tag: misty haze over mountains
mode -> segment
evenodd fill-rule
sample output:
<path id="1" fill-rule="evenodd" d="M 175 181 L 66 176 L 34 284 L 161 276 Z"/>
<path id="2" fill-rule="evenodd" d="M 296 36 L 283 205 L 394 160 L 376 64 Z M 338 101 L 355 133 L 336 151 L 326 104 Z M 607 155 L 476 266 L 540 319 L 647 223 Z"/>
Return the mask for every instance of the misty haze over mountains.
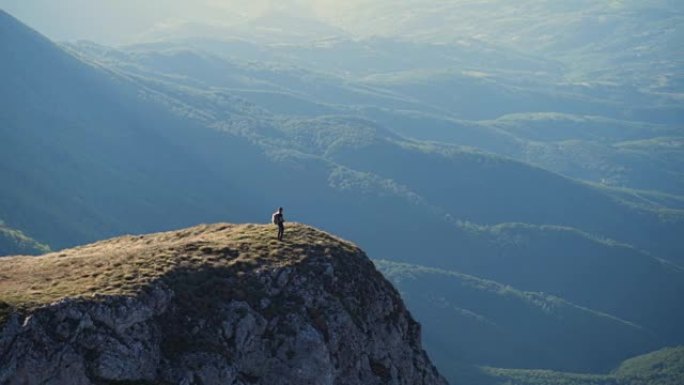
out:
<path id="1" fill-rule="evenodd" d="M 612 373 L 625 359 L 684 342 L 684 204 L 683 3 L 671 1 L 546 2 L 466 1 L 348 1 L 250 2 L 249 6 L 228 2 L 147 2 L 139 7 L 127 1 L 96 5 L 83 1 L 4 1 L 0 15 L 0 181 L 0 255 L 45 252 L 120 234 L 156 231 L 215 221 L 264 222 L 275 206 L 284 205 L 286 218 L 309 223 L 355 241 L 377 260 L 377 267 L 396 285 L 422 327 L 428 353 L 451 383 L 505 383 L 514 373 L 492 368 L 554 369 L 552 384 L 568 372 L 599 374 L 604 377 L 572 378 L 575 383 L 614 383 L 625 370 Z M 532 383 L 532 372 L 522 372 L 522 383 Z M 11 14 L 52 39 L 54 43 L 15 19 Z"/>

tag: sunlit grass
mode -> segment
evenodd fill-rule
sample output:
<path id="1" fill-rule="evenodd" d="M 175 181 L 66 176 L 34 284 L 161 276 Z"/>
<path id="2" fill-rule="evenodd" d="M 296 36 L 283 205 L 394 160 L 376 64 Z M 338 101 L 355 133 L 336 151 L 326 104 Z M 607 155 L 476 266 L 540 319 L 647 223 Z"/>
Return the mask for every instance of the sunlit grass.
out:
<path id="1" fill-rule="evenodd" d="M 125 236 L 37 257 L 20 256 L 0 259 L 0 305 L 0 315 L 7 306 L 26 310 L 68 297 L 92 297 L 98 295 L 132 295 L 160 280 L 165 284 L 190 290 L 213 283 L 219 285 L 222 279 L 243 277 L 245 269 L 254 270 L 261 268 L 275 269 L 299 263 L 305 258 L 310 247 L 325 250 L 332 246 L 354 252 L 354 246 L 329 235 L 304 225 L 288 223 L 284 242 L 277 241 L 275 226 L 248 224 L 239 225 L 225 224 L 203 225 L 182 230 L 139 236 Z"/>

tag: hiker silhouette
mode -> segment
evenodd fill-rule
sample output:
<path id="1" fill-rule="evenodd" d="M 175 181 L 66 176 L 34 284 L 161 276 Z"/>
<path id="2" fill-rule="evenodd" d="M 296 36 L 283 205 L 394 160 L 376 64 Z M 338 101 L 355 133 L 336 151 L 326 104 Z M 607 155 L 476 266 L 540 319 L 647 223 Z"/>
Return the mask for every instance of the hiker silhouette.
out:
<path id="1" fill-rule="evenodd" d="M 277 211 L 273 213 L 272 218 L 272 222 L 278 226 L 278 234 L 277 236 L 278 240 L 282 241 L 283 240 L 284 230 L 284 223 L 285 221 L 283 215 L 283 208 L 279 207 Z"/>

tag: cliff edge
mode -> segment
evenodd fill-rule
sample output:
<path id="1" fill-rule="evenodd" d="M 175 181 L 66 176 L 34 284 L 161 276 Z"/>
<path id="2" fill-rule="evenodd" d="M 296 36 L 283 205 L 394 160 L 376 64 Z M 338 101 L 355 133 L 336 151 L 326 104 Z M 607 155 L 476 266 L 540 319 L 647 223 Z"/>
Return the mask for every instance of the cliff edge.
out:
<path id="1" fill-rule="evenodd" d="M 446 384 L 420 346 L 420 326 L 411 318 L 396 290 L 382 277 L 361 249 L 326 233 L 301 224 L 289 224 L 284 242 L 277 242 L 273 226 L 215 224 L 156 234 L 121 237 L 37 257 L 19 256 L 0 259 L 0 384 L 236 384 L 317 384 Z"/>

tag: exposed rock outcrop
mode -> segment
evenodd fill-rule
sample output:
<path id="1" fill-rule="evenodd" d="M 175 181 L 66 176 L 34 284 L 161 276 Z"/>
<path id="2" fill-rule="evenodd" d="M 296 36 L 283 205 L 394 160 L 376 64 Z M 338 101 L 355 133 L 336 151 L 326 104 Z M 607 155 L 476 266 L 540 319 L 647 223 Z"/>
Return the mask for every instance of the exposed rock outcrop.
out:
<path id="1" fill-rule="evenodd" d="M 0 286 L 0 299 L 16 309 L 5 315 L 0 328 L 0 384 L 109 384 L 118 383 L 205 384 L 317 384 L 446 384 L 421 348 L 419 325 L 411 318 L 396 290 L 383 278 L 360 248 L 304 225 L 289 225 L 285 242 L 276 242 L 274 229 L 267 226 L 218 224 L 138 237 L 123 237 L 40 257 L 12 257 L 0 262 L 5 280 Z"/>

